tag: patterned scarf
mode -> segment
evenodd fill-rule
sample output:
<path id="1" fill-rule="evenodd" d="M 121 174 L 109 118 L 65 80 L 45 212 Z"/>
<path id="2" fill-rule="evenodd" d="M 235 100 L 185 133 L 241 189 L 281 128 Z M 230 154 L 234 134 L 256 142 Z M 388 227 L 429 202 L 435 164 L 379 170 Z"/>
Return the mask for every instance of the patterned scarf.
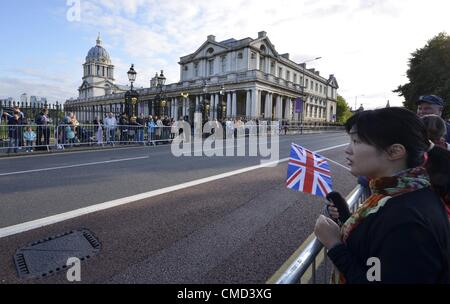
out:
<path id="1" fill-rule="evenodd" d="M 351 234 L 370 214 L 374 214 L 380 210 L 385 205 L 389 198 L 397 196 L 424 188 L 430 186 L 430 180 L 428 175 L 423 167 L 418 167 L 400 172 L 396 175 L 391 177 L 384 177 L 371 180 L 369 185 L 372 192 L 373 193 L 343 225 L 341 229 L 342 241 L 346 244 L 348 239 Z M 340 284 L 345 284 L 345 279 L 344 277 L 335 267 L 332 278 L 332 282 Z"/>

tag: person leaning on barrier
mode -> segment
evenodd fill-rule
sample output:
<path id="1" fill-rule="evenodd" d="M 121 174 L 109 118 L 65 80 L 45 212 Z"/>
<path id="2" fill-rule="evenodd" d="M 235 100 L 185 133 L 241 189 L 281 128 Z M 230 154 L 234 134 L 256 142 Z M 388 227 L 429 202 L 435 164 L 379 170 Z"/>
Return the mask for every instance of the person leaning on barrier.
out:
<path id="1" fill-rule="evenodd" d="M 8 122 L 8 134 L 9 142 L 7 154 L 11 153 L 11 149 L 12 151 L 13 149 L 14 153 L 18 153 L 19 141 L 19 137 L 22 135 L 18 133 L 19 129 L 19 123 L 20 117 L 18 113 L 10 114 L 4 111 L 3 115 Z"/>
<path id="2" fill-rule="evenodd" d="M 417 110 L 417 115 L 420 117 L 431 114 L 437 115 L 440 117 L 442 117 L 444 107 L 445 103 L 441 97 L 434 95 L 424 95 L 419 97 L 419 99 L 417 102 L 418 107 Z M 450 132 L 447 132 L 446 137 L 446 142 L 450 143 Z M 446 121 L 446 126 L 447 130 L 450 130 L 450 123 Z"/>
<path id="3" fill-rule="evenodd" d="M 112 112 L 111 111 L 105 119 L 106 136 L 107 144 L 110 144 L 115 142 L 115 133 L 117 125 L 117 121 Z"/>
<path id="4" fill-rule="evenodd" d="M 345 152 L 352 174 L 356 176 L 371 176 L 370 187 L 373 193 L 356 212 L 347 219 L 341 228 L 331 219 L 321 215 L 316 223 L 315 235 L 328 250 L 328 254 L 336 269 L 332 279 L 336 283 L 449 283 L 450 243 L 450 231 L 448 219 L 444 204 L 448 204 L 450 163 L 450 152 L 435 146 L 428 140 L 425 126 L 419 118 L 411 111 L 399 108 L 387 108 L 357 113 L 346 122 L 346 129 L 350 136 L 351 142 Z M 371 272 L 374 261 L 378 261 L 375 275 Z M 332 217 L 336 218 L 336 210 L 330 210 Z"/>
<path id="5" fill-rule="evenodd" d="M 24 145 L 24 139 L 22 135 L 21 134 L 23 134 L 25 129 L 25 125 L 27 124 L 27 119 L 26 121 L 25 115 L 20 109 L 18 106 L 14 108 L 14 114 L 16 114 L 19 116 L 18 123 L 19 124 L 18 129 L 18 134 L 20 134 L 20 136 L 18 137 L 19 141 L 19 147 L 25 146 Z"/>

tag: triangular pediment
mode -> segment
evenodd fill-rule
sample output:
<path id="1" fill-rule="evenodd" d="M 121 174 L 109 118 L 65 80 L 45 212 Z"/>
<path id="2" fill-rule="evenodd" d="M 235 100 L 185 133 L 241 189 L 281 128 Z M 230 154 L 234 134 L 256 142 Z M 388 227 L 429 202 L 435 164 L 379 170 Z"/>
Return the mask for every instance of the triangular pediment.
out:
<path id="1" fill-rule="evenodd" d="M 328 82 L 328 86 L 329 85 L 334 88 L 338 89 L 339 87 L 339 86 L 335 77 L 333 76 L 335 75 L 330 75 Z"/>
<path id="2" fill-rule="evenodd" d="M 257 39 L 250 43 L 251 46 L 259 50 L 261 50 L 262 46 L 265 50 L 265 54 L 270 55 L 275 57 L 279 56 L 278 52 L 276 51 L 274 46 L 271 42 L 269 38 L 266 36 L 267 37 Z"/>
<path id="3" fill-rule="evenodd" d="M 191 55 L 191 59 L 196 59 L 211 56 L 211 57 L 218 53 L 229 50 L 227 49 L 229 48 L 225 46 L 213 41 L 206 41 L 198 50 Z M 207 52 L 211 50 L 213 51 L 211 52 Z"/>
<path id="4" fill-rule="evenodd" d="M 79 88 L 79 90 L 83 90 L 88 88 L 92 86 L 86 81 L 83 81 L 83 82 Z"/>

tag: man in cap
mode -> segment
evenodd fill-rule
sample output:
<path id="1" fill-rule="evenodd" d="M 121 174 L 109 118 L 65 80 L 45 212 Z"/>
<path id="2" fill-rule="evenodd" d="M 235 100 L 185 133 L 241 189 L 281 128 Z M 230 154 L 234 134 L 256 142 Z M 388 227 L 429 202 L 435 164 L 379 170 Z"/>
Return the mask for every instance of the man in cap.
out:
<path id="1" fill-rule="evenodd" d="M 418 106 L 417 110 L 417 114 L 419 117 L 423 117 L 425 115 L 433 114 L 437 115 L 441 117 L 443 113 L 444 103 L 443 99 L 438 96 L 434 95 L 422 95 L 424 96 L 420 96 L 418 101 L 417 102 Z M 450 144 L 450 125 L 447 121 L 446 124 L 447 129 L 446 138 L 446 142 Z"/>

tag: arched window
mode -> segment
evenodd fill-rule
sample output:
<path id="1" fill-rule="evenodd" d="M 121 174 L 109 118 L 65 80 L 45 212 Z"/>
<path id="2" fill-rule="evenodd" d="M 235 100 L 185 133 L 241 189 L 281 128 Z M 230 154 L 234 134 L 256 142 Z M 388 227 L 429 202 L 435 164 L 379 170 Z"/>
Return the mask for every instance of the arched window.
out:
<path id="1" fill-rule="evenodd" d="M 266 54 L 266 49 L 265 45 L 261 45 L 260 48 L 261 55 L 262 53 L 263 55 Z"/>

